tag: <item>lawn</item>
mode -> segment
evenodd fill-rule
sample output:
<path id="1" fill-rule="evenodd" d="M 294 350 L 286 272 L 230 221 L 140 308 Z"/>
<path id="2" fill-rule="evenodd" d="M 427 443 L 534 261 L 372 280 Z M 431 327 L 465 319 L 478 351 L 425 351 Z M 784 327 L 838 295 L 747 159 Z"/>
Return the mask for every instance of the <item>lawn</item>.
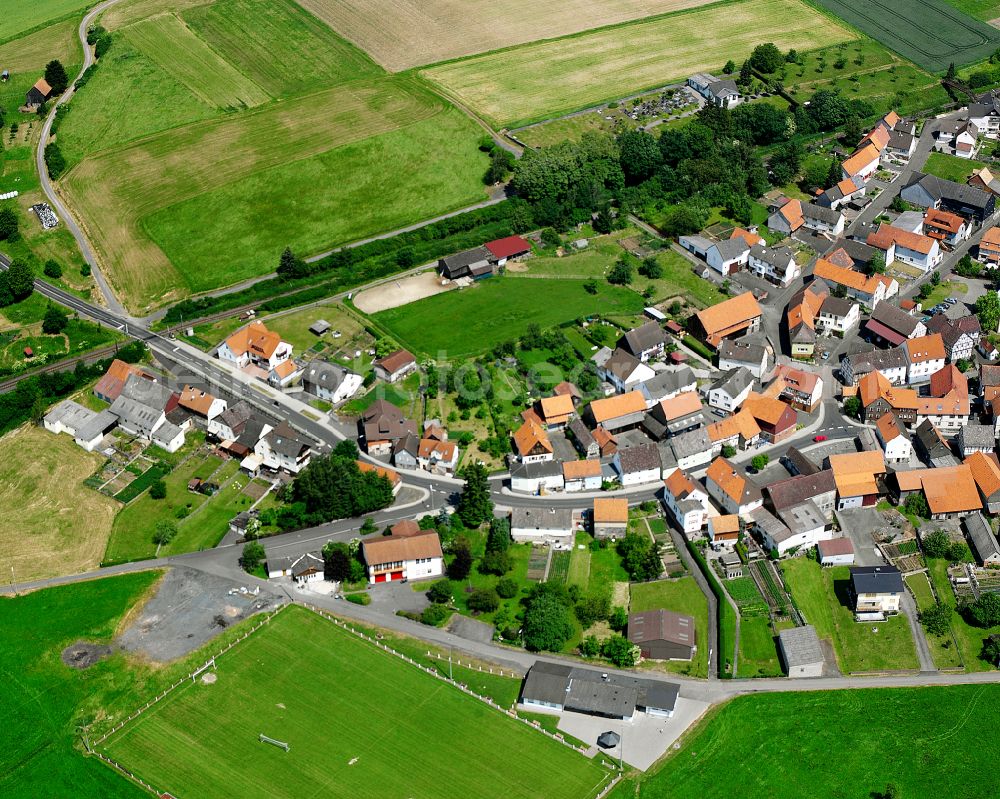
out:
<path id="1" fill-rule="evenodd" d="M 283 340 L 291 343 L 297 354 L 303 354 L 311 347 L 319 343 L 328 343 L 343 347 L 356 336 L 364 332 L 363 324 L 343 309 L 342 304 L 335 303 L 327 305 L 320 305 L 277 316 L 263 317 L 261 321 L 270 329 L 280 334 Z M 319 338 L 307 329 L 320 318 L 330 323 L 332 331 Z M 338 339 L 333 339 L 333 331 L 339 331 L 342 336 Z"/>
<path id="2" fill-rule="evenodd" d="M 299 0 L 300 4 L 349 40 L 356 43 L 390 71 L 400 71 L 417 66 L 611 25 L 639 18 L 703 5 L 712 0 L 573 0 L 556 4 L 517 0 L 495 3 L 488 0 L 464 0 L 460 4 L 449 0 L 368 0 L 363 4 L 342 0 Z"/>
<path id="3" fill-rule="evenodd" d="M 666 609 L 692 616 L 695 621 L 697 652 L 692 662 L 674 661 L 657 663 L 655 667 L 696 677 L 708 677 L 708 651 L 715 643 L 708 640 L 708 602 L 692 576 L 674 580 L 666 580 L 648 583 L 633 583 L 630 587 L 631 602 L 629 608 L 630 613 L 659 609 Z"/>
<path id="4" fill-rule="evenodd" d="M 969 159 L 965 159 L 939 152 L 931 152 L 924 167 L 924 172 L 935 175 L 941 178 L 963 184 L 967 181 L 974 171 L 987 166 L 985 162 Z"/>
<path id="5" fill-rule="evenodd" d="M 939 669 L 962 669 L 962 658 L 952 634 L 941 636 L 935 636 L 924 628 L 924 632 L 935 666 Z M 921 613 L 935 605 L 935 598 L 927 575 L 918 572 L 905 578 L 906 585 L 914 595 L 918 609 Z"/>
<path id="6" fill-rule="evenodd" d="M 781 676 L 783 672 L 777 650 L 776 638 L 767 615 L 741 616 L 739 626 L 740 632 L 737 677 Z"/>
<path id="7" fill-rule="evenodd" d="M 511 274 L 483 281 L 463 290 L 444 293 L 375 314 L 375 321 L 387 328 L 400 343 L 417 352 L 435 357 L 460 358 L 483 352 L 506 340 L 517 340 L 529 323 L 537 323 L 544 329 L 590 314 L 639 313 L 644 305 L 642 297 L 629 289 L 598 281 L 598 293 L 593 295 L 584 290 L 584 281 L 571 279 L 534 279 Z"/>
<path id="8" fill-rule="evenodd" d="M 985 640 L 992 634 L 1000 634 L 1000 626 L 992 628 L 980 628 L 969 625 L 957 611 L 952 618 L 952 631 L 957 642 L 967 671 L 991 671 L 994 667 L 980 657 Z M 941 602 L 956 606 L 956 599 L 947 576 L 947 561 L 940 559 L 927 559 L 928 570 L 938 597 Z"/>
<path id="9" fill-rule="evenodd" d="M 922 308 L 931 308 L 951 296 L 958 298 L 967 293 L 968 287 L 966 283 L 958 281 L 951 281 L 945 280 L 934 287 L 927 299 L 921 300 Z"/>
<path id="10" fill-rule="evenodd" d="M 67 435 L 55 435 L 39 427 L 23 426 L 0 438 L 0 501 L 7 510 L 7 522 L 0 526 L 0 557 L 18 581 L 89 571 L 98 565 L 112 529 L 112 521 L 121 504 L 86 487 L 83 483 L 104 461 L 103 455 L 85 452 Z"/>
<path id="11" fill-rule="evenodd" d="M 0 63 L 13 74 L 44 69 L 45 64 L 54 57 L 66 65 L 80 62 L 81 55 L 76 34 L 78 23 L 76 19 L 68 19 L 46 27 L 35 32 L 0 45 Z"/>
<path id="12" fill-rule="evenodd" d="M 7 677 L 0 701 L 4 716 L 5 744 L 0 760 L 0 794 L 9 799 L 33 799 L 40 796 L 86 796 L 110 799 L 140 799 L 149 795 L 116 774 L 94 758 L 85 758 L 80 750 L 78 725 L 106 712 L 108 698 L 127 698 L 136 681 L 125 655 L 118 653 L 84 671 L 67 668 L 60 659 L 61 649 L 78 640 L 109 643 L 122 616 L 156 579 L 157 573 L 148 572 L 65 586 L 0 600 L 0 671 Z"/>
<path id="13" fill-rule="evenodd" d="M 880 796 L 888 781 L 897 784 L 900 796 L 912 799 L 942 794 L 950 799 L 974 799 L 995 794 L 993 767 L 997 754 L 994 732 L 1000 733 L 1000 718 L 991 710 L 1000 699 L 1000 686 L 972 686 L 763 694 L 739 697 L 711 716 L 656 771 L 641 778 L 638 788 L 627 782 L 609 795 L 614 799 L 666 799 L 670 797 L 702 797 L 706 799 L 799 799 L 804 796 L 847 797 Z M 857 745 L 862 730 L 866 745 Z M 873 752 L 891 753 L 883 757 L 872 757 Z"/>
<path id="14" fill-rule="evenodd" d="M 3 15 L 0 19 L 0 42 L 6 41 L 70 16 L 78 16 L 82 18 L 84 9 L 95 4 L 92 0 L 31 0 L 31 2 L 15 2 L 6 4 Z"/>
<path id="15" fill-rule="evenodd" d="M 849 585 L 849 567 L 821 568 L 815 561 L 804 558 L 796 558 L 782 562 L 784 576 L 793 598 L 806 622 L 814 626 L 820 638 L 832 639 L 841 671 L 845 673 L 919 668 L 908 622 L 904 616 L 898 615 L 885 622 L 873 623 L 857 623 L 847 604 Z"/>
<path id="16" fill-rule="evenodd" d="M 781 49 L 805 50 L 855 38 L 850 31 L 798 0 L 745 0 L 739 3 L 715 4 L 705 8 L 679 12 L 627 25 L 518 47 L 433 67 L 421 73 L 497 124 L 512 127 L 561 114 L 683 79 L 697 71 L 716 69 L 729 57 L 740 63 L 762 39 L 761 28 L 780 18 L 782 25 L 767 27 L 766 40 L 772 40 Z"/>
<path id="17" fill-rule="evenodd" d="M 944 72 L 952 62 L 959 66 L 984 60 L 1000 45 L 1000 31 L 959 11 L 944 0 L 895 0 L 888 4 L 866 0 L 816 0 L 818 5 L 931 72 Z"/>
<path id="18" fill-rule="evenodd" d="M 217 662 L 217 683 L 188 685 L 109 739 L 104 746 L 107 753 L 159 787 L 181 796 L 296 796 L 300 781 L 350 797 L 492 797 L 500 783 L 509 797 L 588 797 L 610 777 L 605 768 L 352 635 L 305 609 L 293 606 Z M 290 743 L 290 751 L 260 745 L 259 733 Z M 226 740 L 227 757 L 219 758 L 218 742 Z M 511 770 L 509 752 L 517 752 L 517 768 Z M 323 712 L 317 712 L 315 696 L 323 696 Z M 400 764 L 417 764 L 420 768 L 399 768 Z"/>

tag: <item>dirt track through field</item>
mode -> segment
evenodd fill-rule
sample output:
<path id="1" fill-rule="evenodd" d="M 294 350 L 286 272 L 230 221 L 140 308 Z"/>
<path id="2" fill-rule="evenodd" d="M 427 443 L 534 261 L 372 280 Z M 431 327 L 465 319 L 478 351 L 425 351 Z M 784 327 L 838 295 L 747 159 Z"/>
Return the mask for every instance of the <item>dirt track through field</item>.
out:
<path id="1" fill-rule="evenodd" d="M 563 0 L 557 2 L 540 2 L 534 0 L 385 0 L 297 0 L 299 4 L 363 50 L 391 72 L 539 40 L 556 37 L 660 14 L 705 5 L 713 0 Z"/>

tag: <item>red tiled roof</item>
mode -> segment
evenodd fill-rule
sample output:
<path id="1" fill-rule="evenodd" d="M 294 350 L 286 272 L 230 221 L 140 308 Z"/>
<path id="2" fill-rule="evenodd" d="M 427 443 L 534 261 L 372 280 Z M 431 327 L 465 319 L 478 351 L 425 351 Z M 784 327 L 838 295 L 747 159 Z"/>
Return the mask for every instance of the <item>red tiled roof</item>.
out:
<path id="1" fill-rule="evenodd" d="M 517 235 L 513 235 L 486 243 L 485 246 L 497 259 L 507 258 L 530 252 L 531 246 L 528 241 Z"/>

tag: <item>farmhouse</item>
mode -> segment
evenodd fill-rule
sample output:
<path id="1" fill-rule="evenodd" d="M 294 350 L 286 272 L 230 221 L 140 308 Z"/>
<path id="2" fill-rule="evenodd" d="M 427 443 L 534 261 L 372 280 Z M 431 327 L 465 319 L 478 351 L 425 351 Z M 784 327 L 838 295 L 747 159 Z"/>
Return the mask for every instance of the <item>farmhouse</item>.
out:
<path id="1" fill-rule="evenodd" d="M 699 533 L 708 518 L 709 505 L 708 496 L 698 483 L 691 480 L 683 470 L 677 468 L 664 482 L 663 504 L 678 527 L 688 538 Z"/>
<path id="2" fill-rule="evenodd" d="M 221 360 L 234 364 L 241 369 L 249 365 L 255 366 L 268 372 L 280 363 L 289 359 L 292 354 L 292 345 L 282 341 L 278 333 L 268 330 L 262 321 L 254 321 L 225 340 L 218 349 L 217 357 Z"/>
<path id="3" fill-rule="evenodd" d="M 105 374 L 98 380 L 93 389 L 94 396 L 109 403 L 113 403 L 121 393 L 129 377 L 133 375 L 153 379 L 145 373 L 140 366 L 127 363 L 118 359 L 114 359 Z"/>
<path id="4" fill-rule="evenodd" d="M 959 431 L 956 443 L 959 455 L 964 459 L 975 453 L 981 453 L 987 455 L 991 454 L 997 445 L 993 425 L 973 424 L 968 424 Z"/>
<path id="5" fill-rule="evenodd" d="M 804 503 L 812 503 L 820 511 L 827 522 L 832 522 L 834 509 L 836 502 L 836 483 L 831 469 L 826 469 L 806 474 L 800 474 L 769 484 L 767 488 L 767 508 L 779 516 Z"/>
<path id="6" fill-rule="evenodd" d="M 981 566 L 988 567 L 1000 566 L 1000 547 L 989 523 L 980 511 L 965 517 L 962 522 L 969 539 L 976 560 Z"/>
<path id="7" fill-rule="evenodd" d="M 797 416 L 795 409 L 775 398 L 758 394 L 752 392 L 743 404 L 743 411 L 749 413 L 756 422 L 761 432 L 761 439 L 769 443 L 779 443 L 793 434 L 796 428 Z"/>
<path id="8" fill-rule="evenodd" d="M 854 598 L 854 610 L 859 621 L 880 620 L 887 614 L 899 613 L 900 599 L 905 590 L 901 573 L 895 566 L 884 565 L 867 567 L 855 566 L 850 569 L 851 581 L 851 591 Z"/>
<path id="9" fill-rule="evenodd" d="M 879 224 L 878 228 L 867 236 L 866 244 L 884 253 L 886 265 L 898 260 L 926 272 L 935 268 L 942 260 L 938 239 L 905 230 L 886 224 Z"/>
<path id="10" fill-rule="evenodd" d="M 751 292 L 746 292 L 700 311 L 695 316 L 705 339 L 711 346 L 718 348 L 724 339 L 755 332 L 759 329 L 762 310 Z"/>
<path id="11" fill-rule="evenodd" d="M 813 272 L 814 278 L 822 278 L 827 284 L 843 286 L 848 296 L 855 298 L 869 307 L 875 308 L 880 302 L 898 291 L 898 284 L 893 280 L 888 284 L 876 276 L 869 277 L 851 269 L 842 267 L 821 258 L 816 261 Z"/>
<path id="12" fill-rule="evenodd" d="M 703 426 L 706 420 L 699 395 L 695 392 L 685 392 L 657 404 L 645 415 L 641 423 L 642 430 L 655 441 L 660 441 Z"/>
<path id="13" fill-rule="evenodd" d="M 621 486 L 626 487 L 659 481 L 662 475 L 662 466 L 659 451 L 655 444 L 648 442 L 624 448 L 619 448 L 614 457 L 613 465 L 620 478 Z"/>
<path id="14" fill-rule="evenodd" d="M 638 384 L 655 377 L 655 372 L 638 358 L 622 348 L 616 348 L 602 364 L 598 364 L 598 375 L 612 385 L 619 392 L 632 391 Z"/>
<path id="15" fill-rule="evenodd" d="M 865 506 L 873 506 L 877 503 L 880 492 L 878 482 L 885 474 L 886 470 L 883 452 L 864 451 L 866 452 L 831 455 L 829 461 L 836 485 L 838 498 L 837 503 L 837 510 Z"/>
<path id="16" fill-rule="evenodd" d="M 712 460 L 713 446 L 706 428 L 700 428 L 669 438 L 669 446 L 678 469 L 693 469 L 707 464 Z"/>
<path id="17" fill-rule="evenodd" d="M 712 243 L 706 254 L 706 260 L 710 268 L 724 276 L 729 276 L 738 271 L 740 267 L 747 264 L 750 247 L 743 238 L 735 238 Z"/>
<path id="18" fill-rule="evenodd" d="M 757 444 L 761 436 L 761 429 L 752 415 L 747 410 L 742 410 L 729 417 L 709 425 L 705 430 L 711 443 L 711 454 L 718 454 L 726 444 L 742 450 L 749 449 Z"/>
<path id="19" fill-rule="evenodd" d="M 708 398 L 709 406 L 731 412 L 736 410 L 750 394 L 754 385 L 754 377 L 745 366 L 727 371 L 714 383 L 709 388 Z"/>
<path id="20" fill-rule="evenodd" d="M 193 414 L 205 420 L 210 421 L 225 411 L 227 406 L 226 401 L 191 386 L 185 385 L 178 400 L 179 406 L 189 411 Z"/>
<path id="21" fill-rule="evenodd" d="M 624 334 L 618 342 L 618 347 L 643 362 L 647 362 L 652 358 L 662 357 L 667 341 L 667 336 L 664 331 L 656 321 L 650 321 Z"/>
<path id="22" fill-rule="evenodd" d="M 970 467 L 966 463 L 953 466 L 895 472 L 892 487 L 893 498 L 898 502 L 904 501 L 907 495 L 922 491 L 927 501 L 932 519 L 942 519 L 959 518 L 969 513 L 983 509 L 979 492 Z"/>
<path id="23" fill-rule="evenodd" d="M 952 362 L 964 359 L 971 359 L 975 342 L 974 338 L 955 320 L 951 320 L 943 314 L 935 314 L 927 324 L 927 332 L 940 335 L 948 358 Z"/>
<path id="24" fill-rule="evenodd" d="M 595 459 L 599 458 L 601 454 L 599 445 L 590 431 L 586 426 L 582 419 L 576 418 L 569 422 L 567 429 L 568 437 L 582 456 L 589 459 Z"/>
<path id="25" fill-rule="evenodd" d="M 627 631 L 628 640 L 639 646 L 642 657 L 653 660 L 673 660 L 690 661 L 697 650 L 695 620 L 690 616 L 663 609 L 629 614 Z"/>
<path id="26" fill-rule="evenodd" d="M 312 361 L 305 370 L 302 379 L 302 386 L 306 393 L 335 405 L 346 400 L 355 394 L 364 382 L 362 376 L 341 366 L 324 361 Z"/>
<path id="27" fill-rule="evenodd" d="M 914 390 L 893 387 L 881 372 L 873 371 L 860 379 L 857 393 L 862 403 L 864 421 L 873 423 L 889 412 L 895 413 L 903 423 L 910 424 L 915 423 L 921 399 Z"/>
<path id="28" fill-rule="evenodd" d="M 891 349 L 857 353 L 844 357 L 841 362 L 841 372 L 847 385 L 859 385 L 862 378 L 873 373 L 879 373 L 890 385 L 900 385 L 906 383 L 907 365 L 906 358 L 901 348 L 895 347 Z"/>
<path id="29" fill-rule="evenodd" d="M 985 510 L 991 514 L 1000 513 L 1000 467 L 995 458 L 981 452 L 974 453 L 966 458 L 965 462 L 971 470 Z"/>
<path id="30" fill-rule="evenodd" d="M 425 530 L 417 534 L 401 536 L 393 535 L 370 538 L 361 542 L 362 556 L 367 568 L 369 584 L 401 580 L 411 580 L 438 577 L 443 574 L 443 555 L 438 534 L 433 530 Z"/>
<path id="31" fill-rule="evenodd" d="M 779 286 L 786 286 L 801 275 L 801 270 L 795 260 L 795 253 L 788 247 L 768 247 L 763 244 L 755 244 L 749 249 L 747 264 L 749 271 Z"/>
<path id="32" fill-rule="evenodd" d="M 697 390 L 697 382 L 693 372 L 689 367 L 684 366 L 665 370 L 657 373 L 656 376 L 640 383 L 635 387 L 645 396 L 647 407 L 651 407 L 663 400 L 672 398 L 683 392 L 693 391 Z"/>
<path id="33" fill-rule="evenodd" d="M 389 383 L 396 383 L 418 368 L 415 357 L 409 351 L 401 349 L 393 352 L 373 362 L 375 376 Z"/>
<path id="34" fill-rule="evenodd" d="M 830 536 L 824 515 L 810 499 L 779 512 L 776 517 L 763 507 L 753 510 L 750 515 L 766 549 L 777 551 L 780 557 L 794 550 L 813 546 L 819 541 Z"/>
<path id="35" fill-rule="evenodd" d="M 637 427 L 642 421 L 646 412 L 646 404 L 644 396 L 638 391 L 632 391 L 622 395 L 593 401 L 587 409 L 587 416 L 594 427 L 600 426 L 612 433 Z"/>
<path id="36" fill-rule="evenodd" d="M 806 678 L 821 677 L 823 672 L 824 658 L 819 639 L 814 627 L 810 625 L 779 631 L 779 645 L 783 661 L 789 678 Z"/>
<path id="37" fill-rule="evenodd" d="M 926 335 L 926 326 L 917 318 L 886 302 L 881 302 L 874 308 L 869 321 L 865 327 L 866 331 L 871 334 L 876 343 L 893 346 L 898 346 L 908 339 L 915 339 Z"/>
<path id="38" fill-rule="evenodd" d="M 592 533 L 596 539 L 615 539 L 626 535 L 628 523 L 628 500 L 623 497 L 618 498 L 594 498 L 591 520 L 592 524 Z"/>
<path id="39" fill-rule="evenodd" d="M 452 280 L 463 278 L 481 279 L 493 275 L 493 267 L 491 261 L 494 255 L 486 247 L 480 246 L 469 250 L 443 257 L 439 261 L 439 267 L 442 277 Z"/>
<path id="40" fill-rule="evenodd" d="M 514 235 L 488 242 L 484 246 L 490 253 L 492 262 L 498 267 L 503 267 L 508 260 L 517 260 L 531 252 L 531 243 L 519 236 Z"/>
<path id="41" fill-rule="evenodd" d="M 574 528 L 571 509 L 559 508 L 515 507 L 511 513 L 511 535 L 515 541 L 550 545 L 564 549 L 572 547 Z"/>
<path id="42" fill-rule="evenodd" d="M 524 681 L 519 702 L 525 708 L 546 711 L 570 711 L 599 717 L 631 721 L 638 713 L 671 718 L 675 709 L 680 687 L 676 684 L 627 676 L 621 673 L 607 672 L 539 660 L 531 666 Z"/>
<path id="43" fill-rule="evenodd" d="M 93 411 L 71 400 L 63 400 L 45 415 L 43 422 L 45 429 L 56 434 L 65 433 L 73 437 L 78 446 L 89 452 L 94 451 L 104 438 L 118 423 L 118 418 L 107 409 L 100 412 Z"/>

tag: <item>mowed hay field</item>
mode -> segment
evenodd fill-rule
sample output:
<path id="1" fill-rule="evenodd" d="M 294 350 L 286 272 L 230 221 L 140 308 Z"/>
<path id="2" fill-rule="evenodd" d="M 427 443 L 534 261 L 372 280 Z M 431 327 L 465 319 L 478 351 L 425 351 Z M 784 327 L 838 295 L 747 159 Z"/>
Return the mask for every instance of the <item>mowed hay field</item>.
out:
<path id="1" fill-rule="evenodd" d="M 488 160 L 476 147 L 481 129 L 410 76 L 389 76 L 367 56 L 290 0 L 217 0 L 196 5 L 168 0 L 162 5 L 174 11 L 136 20 L 114 32 L 115 41 L 94 77 L 74 99 L 58 137 L 70 167 L 60 186 L 87 231 L 118 294 L 130 308 L 142 310 L 273 271 L 285 245 L 304 255 L 485 200 L 481 177 Z M 148 7 L 141 2 L 125 7 L 132 13 Z"/>
<path id="2" fill-rule="evenodd" d="M 388 70 L 395 71 L 573 33 L 707 4 L 710 0 L 563 0 L 559 2 L 538 2 L 534 0 L 506 0 L 500 3 L 489 0 L 297 0 L 300 4 L 369 54 Z"/>
<path id="3" fill-rule="evenodd" d="M 96 4 L 97 0 L 6 0 L 0 7 L 0 42 L 4 42 L 36 29 L 71 16 L 83 17 L 83 10 Z"/>
<path id="4" fill-rule="evenodd" d="M 58 59 L 67 67 L 82 61 L 82 52 L 76 35 L 78 23 L 75 19 L 67 19 L 25 36 L 0 45 L 0 69 L 9 69 L 13 75 L 23 72 L 31 72 L 32 84 L 43 73 L 45 64 L 54 59 Z"/>
<path id="5" fill-rule="evenodd" d="M 120 503 L 87 487 L 83 483 L 104 461 L 103 455 L 85 452 L 67 435 L 55 435 L 39 427 L 24 426 L 0 438 L 0 503 L 5 510 L 5 520 L 0 526 L 0 559 L 8 569 L 12 566 L 18 581 L 82 572 L 96 567 L 101 559 Z"/>
<path id="6" fill-rule="evenodd" d="M 421 73 L 496 124 L 513 127 L 676 81 L 702 70 L 718 70 L 730 57 L 739 63 L 761 42 L 772 41 L 781 49 L 807 50 L 856 38 L 849 30 L 799 0 L 744 0 L 677 13 L 647 21 L 525 46 L 429 68 Z"/>
<path id="7" fill-rule="evenodd" d="M 106 753 L 160 789 L 181 797 L 293 797 L 301 795 L 381 799 L 386 796 L 419 799 L 492 799 L 500 794 L 511 799 L 588 799 L 610 778 L 609 770 L 449 685 L 358 638 L 304 608 L 292 606 L 217 661 L 216 683 L 187 684 L 104 743 Z M 260 733 L 289 744 L 289 752 L 257 741 Z"/>

